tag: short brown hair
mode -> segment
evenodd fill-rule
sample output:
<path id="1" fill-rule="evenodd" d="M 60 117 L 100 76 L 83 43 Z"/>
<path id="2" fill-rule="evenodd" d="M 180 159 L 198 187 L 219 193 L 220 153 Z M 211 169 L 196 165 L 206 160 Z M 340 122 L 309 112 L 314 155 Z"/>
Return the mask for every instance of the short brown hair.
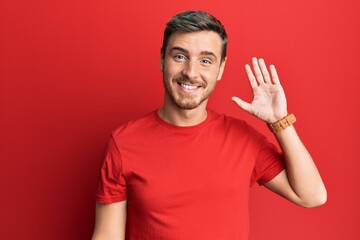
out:
<path id="1" fill-rule="evenodd" d="M 164 31 L 163 42 L 162 46 L 161 51 L 162 58 L 164 58 L 167 46 L 170 36 L 176 32 L 194 32 L 206 30 L 211 31 L 218 33 L 222 41 L 222 45 L 221 60 L 223 61 L 226 56 L 226 50 L 228 41 L 227 34 L 224 27 L 219 20 L 218 20 L 210 14 L 206 12 L 200 11 L 185 11 L 174 16 L 170 20 L 166 25 L 166 27 Z"/>

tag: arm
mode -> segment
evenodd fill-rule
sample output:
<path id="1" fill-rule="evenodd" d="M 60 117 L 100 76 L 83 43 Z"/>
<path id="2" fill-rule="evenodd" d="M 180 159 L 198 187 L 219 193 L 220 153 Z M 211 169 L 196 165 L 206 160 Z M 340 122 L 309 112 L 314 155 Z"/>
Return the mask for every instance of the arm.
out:
<path id="1" fill-rule="evenodd" d="M 106 204 L 102 204 L 96 203 L 96 220 L 94 232 L 91 240 L 125 240 L 126 211 L 126 201 L 122 201 L 116 203 Z"/>
<path id="2" fill-rule="evenodd" d="M 326 190 L 319 173 L 310 155 L 302 143 L 293 126 L 290 126 L 281 132 L 275 134 L 276 137 L 283 152 L 285 157 L 286 169 L 273 179 L 264 185 L 274 192 L 299 205 L 305 207 L 314 207 L 322 205 L 326 202 L 327 195 Z"/>
<path id="3" fill-rule="evenodd" d="M 310 155 L 297 134 L 293 125 L 276 134 L 274 134 L 284 154 L 286 169 L 264 186 L 276 193 L 297 204 L 304 207 L 313 207 L 321 205 L 326 202 L 327 195 L 326 190 L 319 173 Z M 253 58 L 252 62 L 254 74 L 249 65 L 244 66 L 246 73 L 253 91 L 254 98 L 252 102 L 248 103 L 234 96 L 233 101 L 241 108 L 260 119 L 268 123 L 274 123 L 281 119 L 287 115 L 287 104 L 285 94 L 281 85 L 274 66 L 270 66 L 270 75 L 266 67 L 264 60 Z"/>

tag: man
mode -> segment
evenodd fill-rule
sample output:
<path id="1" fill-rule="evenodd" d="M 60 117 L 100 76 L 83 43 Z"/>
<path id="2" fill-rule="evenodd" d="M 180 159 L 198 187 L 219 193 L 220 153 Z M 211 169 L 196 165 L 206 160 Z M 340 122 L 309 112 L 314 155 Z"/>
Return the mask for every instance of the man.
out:
<path id="1" fill-rule="evenodd" d="M 206 12 L 187 11 L 174 16 L 166 26 L 161 54 L 161 68 L 165 90 L 164 103 L 160 109 L 134 121 L 124 124 L 115 131 L 110 139 L 102 167 L 97 199 L 96 222 L 93 240 L 126 239 L 130 240 L 193 239 L 248 239 L 248 204 L 249 188 L 255 181 L 300 206 L 313 207 L 324 204 L 326 200 L 326 189 L 311 157 L 299 138 L 292 124 L 295 120 L 294 115 L 288 115 L 285 96 L 274 66 L 270 66 L 269 72 L 263 59 L 252 58 L 252 68 L 248 65 L 244 66 L 255 98 L 250 104 L 236 97 L 232 99 L 239 107 L 269 124 L 282 150 L 281 154 L 260 134 L 244 122 L 215 112 L 207 108 L 208 98 L 222 76 L 226 62 L 227 35 L 221 23 Z"/>

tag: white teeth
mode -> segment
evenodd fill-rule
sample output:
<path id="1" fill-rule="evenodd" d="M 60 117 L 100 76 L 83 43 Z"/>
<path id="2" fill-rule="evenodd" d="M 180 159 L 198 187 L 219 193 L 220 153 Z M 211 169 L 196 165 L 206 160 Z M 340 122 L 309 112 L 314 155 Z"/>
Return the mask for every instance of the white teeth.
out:
<path id="1" fill-rule="evenodd" d="M 185 88 L 191 90 L 195 89 L 198 87 L 196 86 L 192 86 L 181 83 L 180 85 Z"/>

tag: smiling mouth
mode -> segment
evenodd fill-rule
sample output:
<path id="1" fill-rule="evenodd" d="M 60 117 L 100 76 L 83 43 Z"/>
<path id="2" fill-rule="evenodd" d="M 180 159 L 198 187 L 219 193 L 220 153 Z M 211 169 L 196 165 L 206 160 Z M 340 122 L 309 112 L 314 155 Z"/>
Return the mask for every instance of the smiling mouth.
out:
<path id="1" fill-rule="evenodd" d="M 200 88 L 200 86 L 192 85 L 184 84 L 186 83 L 177 82 L 177 84 L 181 86 L 181 87 L 186 89 L 189 90 L 194 90 L 198 88 Z"/>

